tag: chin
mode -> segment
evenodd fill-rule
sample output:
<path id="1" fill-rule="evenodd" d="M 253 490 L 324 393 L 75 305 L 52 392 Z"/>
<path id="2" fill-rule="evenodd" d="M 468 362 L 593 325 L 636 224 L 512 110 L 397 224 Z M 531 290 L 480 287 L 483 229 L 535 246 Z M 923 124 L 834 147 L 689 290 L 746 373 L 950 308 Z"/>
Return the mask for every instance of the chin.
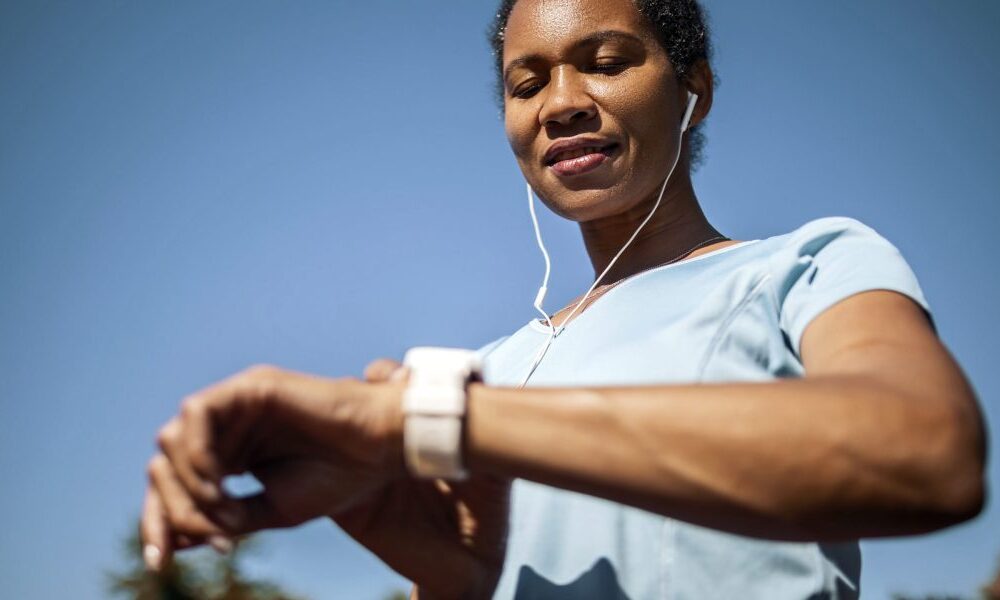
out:
<path id="1" fill-rule="evenodd" d="M 572 189 L 561 185 L 557 189 L 536 190 L 543 203 L 553 212 L 561 217 L 574 222 L 584 222 L 612 216 L 628 209 L 621 201 L 622 195 L 616 185 L 602 188 L 592 188 Z"/>

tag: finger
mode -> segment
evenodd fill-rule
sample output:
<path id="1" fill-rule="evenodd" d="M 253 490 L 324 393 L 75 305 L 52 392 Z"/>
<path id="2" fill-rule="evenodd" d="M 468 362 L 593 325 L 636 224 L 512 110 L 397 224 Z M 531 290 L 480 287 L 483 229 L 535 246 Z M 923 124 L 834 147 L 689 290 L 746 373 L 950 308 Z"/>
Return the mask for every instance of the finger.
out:
<path id="1" fill-rule="evenodd" d="M 402 366 L 393 371 L 390 376 L 389 379 L 390 382 L 398 382 L 407 380 L 410 372 L 408 367 Z"/>
<path id="2" fill-rule="evenodd" d="M 158 444 L 162 452 L 169 460 L 173 471 L 189 495 L 193 496 L 197 501 L 209 504 L 217 502 L 221 499 L 221 493 L 213 481 L 207 481 L 194 469 L 187 446 L 189 445 L 186 439 L 192 429 L 190 419 L 174 418 L 162 427 L 158 435 Z"/>
<path id="3" fill-rule="evenodd" d="M 221 480 L 225 475 L 243 472 L 252 450 L 252 444 L 255 428 L 260 425 L 264 406 L 282 393 L 286 373 L 274 367 L 257 365 L 211 386 L 187 398 L 182 406 L 183 414 L 185 452 L 194 472 L 200 476 L 203 483 L 210 483 L 215 489 L 214 502 L 221 501 L 226 496 L 221 488 Z"/>
<path id="4" fill-rule="evenodd" d="M 403 366 L 397 361 L 386 358 L 380 358 L 373 361 L 367 365 L 364 371 L 364 380 L 370 383 L 377 383 L 389 381 L 395 371 Z"/>
<path id="5" fill-rule="evenodd" d="M 235 547 L 235 543 L 232 538 L 224 536 L 210 536 L 207 540 L 209 544 L 218 554 L 227 555 L 231 553 Z"/>
<path id="6" fill-rule="evenodd" d="M 258 438 L 260 424 L 250 419 L 241 418 L 230 420 L 218 426 L 218 431 L 213 434 L 212 449 L 219 463 L 222 476 L 246 473 L 248 462 L 259 449 Z M 218 484 L 223 497 L 229 497 L 221 479 Z"/>
<path id="7" fill-rule="evenodd" d="M 283 519 L 276 513 L 265 492 L 232 500 L 213 511 L 213 518 L 223 526 L 230 537 L 238 535 L 244 535 L 266 529 L 287 526 Z"/>
<path id="8" fill-rule="evenodd" d="M 143 558 L 147 569 L 156 572 L 160 571 L 170 561 L 173 549 L 170 535 L 162 505 L 155 489 L 149 488 L 146 493 L 142 513 L 140 532 L 143 548 Z"/>
<path id="9" fill-rule="evenodd" d="M 346 471 L 340 476 L 333 476 L 330 472 L 324 475 L 316 470 L 316 466 L 305 461 L 278 462 L 255 466 L 252 472 L 263 485 L 263 490 L 258 493 L 228 500 L 222 506 L 213 508 L 212 519 L 219 523 L 232 535 L 242 535 L 266 529 L 294 526 L 326 513 L 329 506 L 337 502 L 330 497 L 329 485 L 317 487 L 311 478 L 331 478 L 339 484 L 352 484 Z"/>
<path id="10" fill-rule="evenodd" d="M 166 522 L 166 516 L 161 502 L 155 489 L 150 488 L 147 492 L 141 525 L 141 532 L 143 544 L 143 558 L 147 568 L 152 571 L 157 572 L 164 570 L 172 560 L 174 552 L 205 544 L 204 538 L 181 534 L 171 533 Z"/>
<path id="11" fill-rule="evenodd" d="M 215 421 L 205 398 L 201 396 L 193 396 L 185 399 L 181 407 L 181 421 L 184 425 L 184 436 L 183 440 L 185 452 L 191 471 L 199 476 L 203 497 L 210 498 L 209 502 L 217 502 L 222 499 L 222 491 L 220 484 L 225 474 L 215 451 Z"/>
<path id="12" fill-rule="evenodd" d="M 213 416 L 204 397 L 195 395 L 184 400 L 181 409 L 181 419 L 184 435 L 181 441 L 186 462 L 185 470 L 196 477 L 199 489 L 198 498 L 208 502 L 217 502 L 222 499 L 221 480 L 225 474 L 215 451 L 214 426 Z"/>
<path id="13" fill-rule="evenodd" d="M 232 551 L 234 544 L 229 538 L 223 536 L 195 537 L 182 534 L 175 534 L 172 541 L 175 551 L 184 550 L 208 544 L 220 554 L 227 554 Z"/>
<path id="14" fill-rule="evenodd" d="M 197 537 L 224 534 L 220 527 L 211 521 L 196 504 L 178 478 L 169 460 L 163 454 L 156 454 L 150 462 L 150 469 L 151 480 L 162 503 L 167 520 L 168 528 L 174 533 Z"/>

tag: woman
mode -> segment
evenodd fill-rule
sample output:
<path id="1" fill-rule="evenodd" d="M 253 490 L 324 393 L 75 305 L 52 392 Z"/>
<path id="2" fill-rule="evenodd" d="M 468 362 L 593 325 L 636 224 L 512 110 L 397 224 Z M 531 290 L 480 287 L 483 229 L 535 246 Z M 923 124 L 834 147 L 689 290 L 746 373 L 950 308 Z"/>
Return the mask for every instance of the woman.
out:
<path id="1" fill-rule="evenodd" d="M 147 563 L 159 569 L 176 549 L 207 543 L 225 550 L 233 536 L 326 515 L 413 583 L 419 598 L 856 598 L 861 566 L 857 538 L 926 532 L 972 518 L 983 505 L 984 433 L 975 397 L 957 365 L 936 337 L 916 279 L 893 245 L 851 218 L 819 219 L 783 236 L 751 241 L 726 240 L 704 218 L 691 185 L 690 166 L 697 157 L 697 128 L 711 109 L 713 85 L 702 14 L 694 1 L 518 0 L 501 5 L 495 29 L 507 134 L 525 178 L 551 211 L 578 222 L 597 277 L 592 291 L 563 309 L 481 349 L 485 380 L 460 387 L 465 406 L 459 437 L 430 436 L 453 480 L 419 477 L 436 471 L 421 466 L 415 418 L 427 415 L 409 405 L 419 372 L 382 359 L 366 369 L 366 381 L 315 377 L 270 367 L 255 367 L 191 396 L 158 436 L 162 452 L 152 458 L 143 525 Z M 265 486 L 262 494 L 243 499 L 228 498 L 219 488 L 222 476 L 251 470 Z"/>

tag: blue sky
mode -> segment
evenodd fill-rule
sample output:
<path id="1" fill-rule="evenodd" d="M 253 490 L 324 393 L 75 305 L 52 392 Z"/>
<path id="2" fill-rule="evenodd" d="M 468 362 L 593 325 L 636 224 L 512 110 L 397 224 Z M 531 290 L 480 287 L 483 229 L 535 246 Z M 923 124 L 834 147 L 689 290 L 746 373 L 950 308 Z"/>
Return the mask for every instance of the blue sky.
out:
<path id="1" fill-rule="evenodd" d="M 476 347 L 524 324 L 542 272 L 517 172 L 492 97 L 492 70 L 484 35 L 493 2 L 64 2 L 0 1 L 0 462 L 0 576 L 6 596 L 20 598 L 104 598 L 102 572 L 118 565 L 118 542 L 138 513 L 154 433 L 184 395 L 257 361 L 329 375 L 359 374 L 368 360 L 424 344 Z M 709 121 L 707 161 L 694 180 L 707 214 L 723 233 L 740 240 L 781 234 L 819 216 L 846 215 L 865 220 L 898 246 L 918 274 L 943 338 L 974 382 L 995 434 L 1000 386 L 996 223 L 1000 217 L 999 4 L 985 0 L 948 3 L 926 0 L 748 3 L 736 0 L 709 0 L 720 85 Z M 865 543 L 864 597 L 885 599 L 894 591 L 972 593 L 993 571 L 1000 548 L 1000 512 L 992 502 L 977 521 L 926 537 Z M 268 534 L 252 569 L 315 598 L 374 598 L 403 581 L 327 523 Z M 547 213 L 540 218 L 555 266 L 547 307 L 561 305 L 587 287 L 591 274 L 576 227 Z M 996 486 L 999 469 L 991 458 L 988 477 Z"/>

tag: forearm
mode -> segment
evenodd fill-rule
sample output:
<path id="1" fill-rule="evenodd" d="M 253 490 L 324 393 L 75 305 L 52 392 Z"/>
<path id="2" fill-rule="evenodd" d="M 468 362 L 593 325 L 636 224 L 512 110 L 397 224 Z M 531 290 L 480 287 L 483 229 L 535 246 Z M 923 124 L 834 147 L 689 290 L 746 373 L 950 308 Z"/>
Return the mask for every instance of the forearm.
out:
<path id="1" fill-rule="evenodd" d="M 896 392 L 864 378 L 842 376 L 765 383 L 607 388 L 498 388 L 475 384 L 470 390 L 466 457 L 471 469 L 527 479 L 604 498 L 698 524 L 751 536 L 787 539 L 839 539 L 923 532 L 966 518 L 978 479 L 955 463 L 972 460 L 959 418 L 938 404 Z"/>

